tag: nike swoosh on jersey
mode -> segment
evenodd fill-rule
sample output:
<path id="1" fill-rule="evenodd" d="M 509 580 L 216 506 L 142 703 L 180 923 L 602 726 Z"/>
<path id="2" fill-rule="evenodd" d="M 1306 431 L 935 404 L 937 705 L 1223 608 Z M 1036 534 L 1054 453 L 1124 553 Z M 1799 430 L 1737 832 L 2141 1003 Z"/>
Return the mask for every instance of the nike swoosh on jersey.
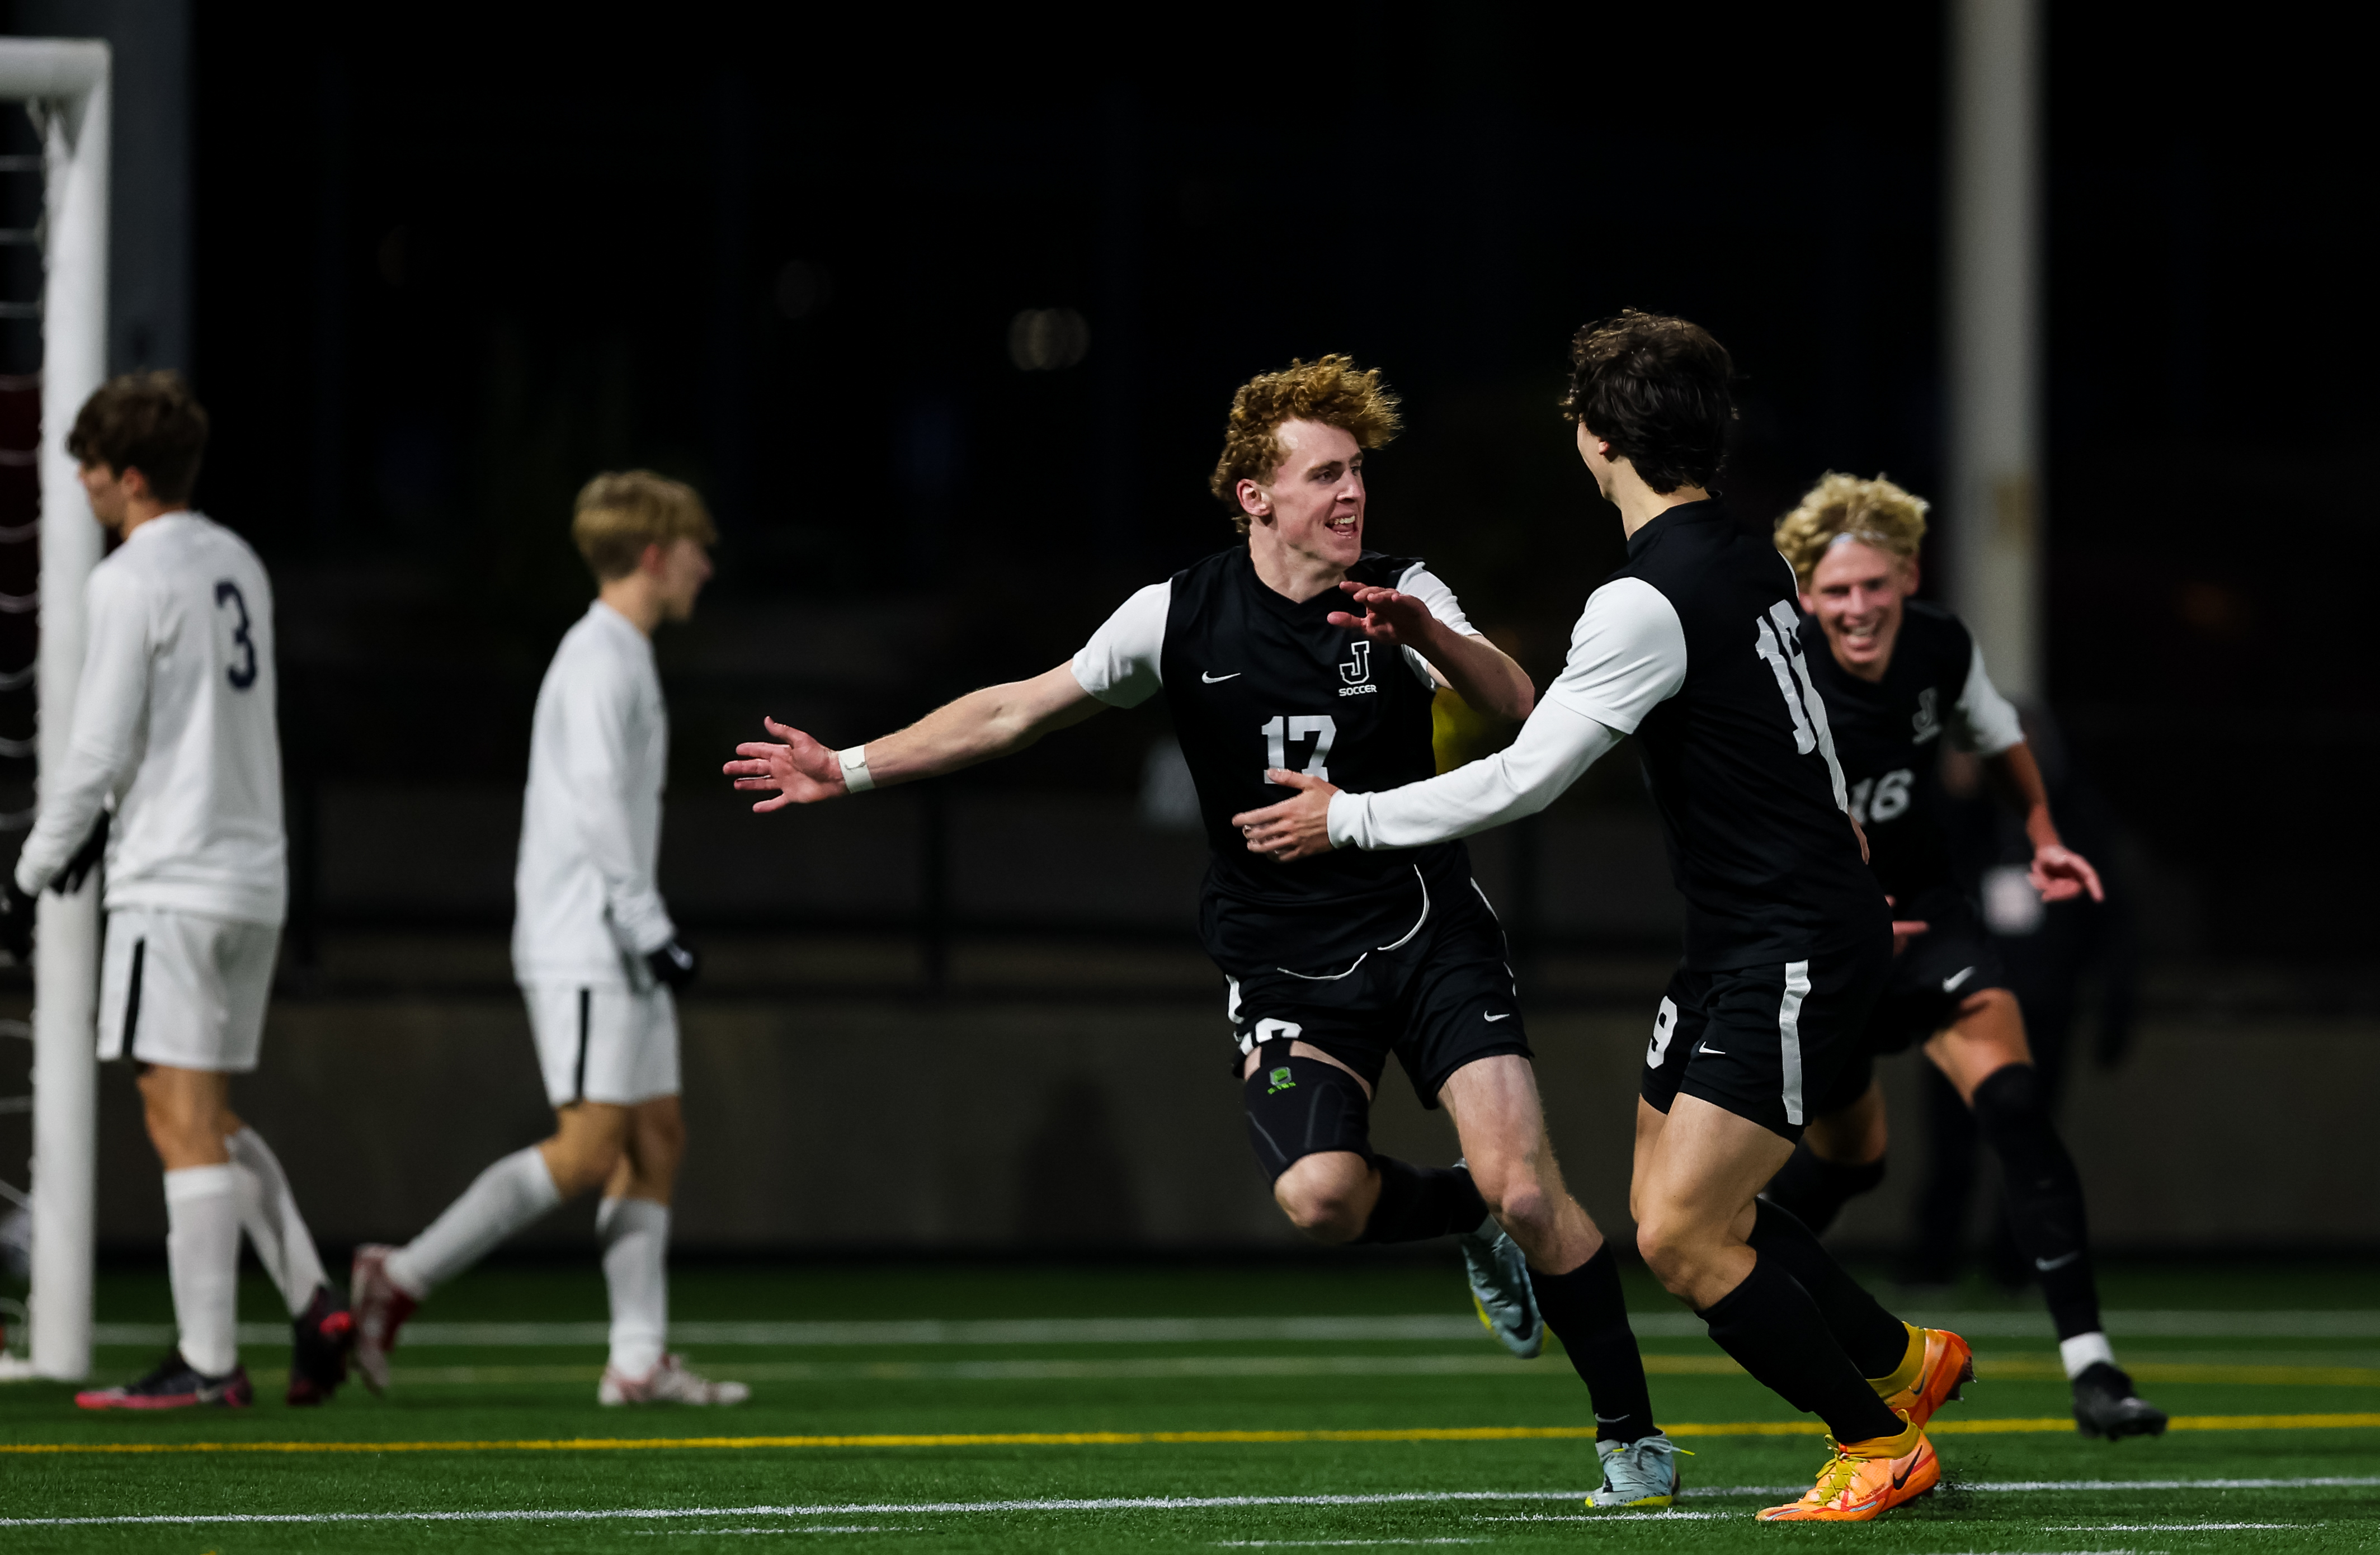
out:
<path id="1" fill-rule="evenodd" d="M 1706 1043 L 1700 1046 L 1695 1050 L 1697 1053 L 1722 1056 L 1726 1053 L 1726 1050 L 1710 1050 Z"/>
<path id="2" fill-rule="evenodd" d="M 2035 1269 L 2042 1272 L 2050 1272 L 2072 1263 L 2082 1256 L 2079 1249 L 2054 1259 L 2044 1259 L 2036 1257 L 2034 1261 Z"/>
<path id="3" fill-rule="evenodd" d="M 1202 672 L 1201 677 L 1202 683 L 1211 685 L 1236 678 L 1245 672 L 1233 672 L 1230 674 L 1222 675 L 1217 675 Z"/>
<path id="4" fill-rule="evenodd" d="M 1487 1022 L 1495 1023 L 1511 1018 L 1512 1012 L 1499 1014 L 1485 1014 L 1484 1018 Z"/>
<path id="5" fill-rule="evenodd" d="M 1969 966 L 1943 980 L 1942 990 L 1947 993 L 1955 991 L 1976 969 Z"/>

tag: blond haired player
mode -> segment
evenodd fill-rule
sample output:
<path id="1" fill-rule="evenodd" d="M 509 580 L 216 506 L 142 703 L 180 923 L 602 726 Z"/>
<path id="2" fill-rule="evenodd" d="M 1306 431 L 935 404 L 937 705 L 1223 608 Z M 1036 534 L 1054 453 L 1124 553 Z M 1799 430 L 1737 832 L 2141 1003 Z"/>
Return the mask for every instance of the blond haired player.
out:
<path id="1" fill-rule="evenodd" d="M 1847 1199 L 1874 1187 L 1884 1176 L 1888 1122 L 1873 1059 L 1918 1044 L 1973 1111 L 1980 1132 L 2001 1164 L 2010 1228 L 2039 1278 L 2056 1325 L 2081 1432 L 2108 1439 L 2163 1432 L 2168 1416 L 2136 1396 L 2102 1329 L 2081 1180 L 2051 1118 L 2047 1091 L 2034 1064 L 2022 1013 L 1966 882 L 1953 869 L 1939 764 L 1945 744 L 1976 754 L 1995 792 L 2022 817 L 2034 845 L 2030 882 L 2046 902 L 2103 897 L 2096 870 L 2062 843 L 2016 711 L 1992 686 L 1974 638 L 1951 613 L 1914 598 L 1927 504 L 1888 480 L 1828 473 L 1776 528 L 1776 541 L 1800 582 L 1804 654 L 1828 708 L 1853 814 L 1866 828 L 1873 869 L 1902 919 L 1924 928 L 1908 939 L 1866 1028 L 1862 1052 L 1815 1101 L 1809 1131 L 1765 1196 L 1822 1232 Z"/>
<path id="2" fill-rule="evenodd" d="M 243 1226 L 290 1308 L 295 1337 L 287 1402 L 319 1404 L 344 1380 L 348 1324 L 273 1150 L 229 1109 L 228 1076 L 256 1069 L 286 897 L 272 587 L 261 562 L 240 537 L 188 507 L 209 434 L 206 413 L 176 375 L 146 372 L 111 380 L 81 407 L 68 438 L 94 517 L 123 542 L 93 570 L 86 586 L 88 638 L 71 735 L 59 741 L 38 818 L 7 883 L 0 928 L 21 960 L 30 954 L 34 899 L 45 887 L 72 892 L 105 849 L 105 932 L 99 1020 L 100 1057 L 135 1063 L 148 1132 L 163 1165 L 177 1345 L 155 1369 L 130 1384 L 79 1393 L 81 1407 L 150 1410 L 250 1403 L 253 1392 L 235 1346 L 237 1257 Z"/>
<path id="3" fill-rule="evenodd" d="M 601 1187 L 597 1223 L 611 1307 L 610 1357 L 597 1393 L 601 1403 L 736 1403 L 749 1395 L 744 1384 L 700 1379 L 666 1350 L 669 1203 L 683 1148 L 675 992 L 693 979 L 698 959 L 680 942 L 655 883 L 669 730 L 650 638 L 663 622 L 686 621 L 710 572 L 714 527 L 698 496 L 686 485 L 640 470 L 596 477 L 578 495 L 572 535 L 599 583 L 599 596 L 560 644 L 536 701 L 518 862 L 513 954 L 557 1129 L 547 1140 L 498 1160 L 412 1243 L 358 1248 L 352 1271 L 357 1366 L 375 1392 L 388 1386 L 388 1355 L 404 1322 L 431 1292 L 565 1199 Z"/>

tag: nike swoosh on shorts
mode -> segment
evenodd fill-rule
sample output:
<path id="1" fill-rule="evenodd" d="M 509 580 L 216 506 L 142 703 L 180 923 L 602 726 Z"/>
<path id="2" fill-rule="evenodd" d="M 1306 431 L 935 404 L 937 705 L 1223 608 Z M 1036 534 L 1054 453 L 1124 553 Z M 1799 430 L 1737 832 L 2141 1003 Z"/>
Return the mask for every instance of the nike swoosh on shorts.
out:
<path id="1" fill-rule="evenodd" d="M 1969 966 L 1943 980 L 1942 989 L 1945 993 L 1955 991 L 1976 969 Z"/>
<path id="2" fill-rule="evenodd" d="M 1706 1043 L 1700 1046 L 1695 1050 L 1697 1053 L 1722 1056 L 1726 1053 L 1726 1050 L 1710 1050 Z"/>
<path id="3" fill-rule="evenodd" d="M 1484 1014 L 1484 1019 L 1488 1022 L 1497 1022 L 1511 1018 L 1511 1012 L 1500 1014 Z"/>
<path id="4" fill-rule="evenodd" d="M 2049 1272 L 2064 1267 L 2073 1262 L 2080 1257 L 2082 1252 L 2078 1249 L 2054 1259 L 2044 1259 L 2036 1257 L 2034 1261 L 2035 1269 L 2042 1272 Z"/>
<path id="5" fill-rule="evenodd" d="M 1204 684 L 1217 684 L 1232 678 L 1236 678 L 1245 672 L 1233 672 L 1230 674 L 1217 675 L 1202 672 L 1201 678 Z"/>

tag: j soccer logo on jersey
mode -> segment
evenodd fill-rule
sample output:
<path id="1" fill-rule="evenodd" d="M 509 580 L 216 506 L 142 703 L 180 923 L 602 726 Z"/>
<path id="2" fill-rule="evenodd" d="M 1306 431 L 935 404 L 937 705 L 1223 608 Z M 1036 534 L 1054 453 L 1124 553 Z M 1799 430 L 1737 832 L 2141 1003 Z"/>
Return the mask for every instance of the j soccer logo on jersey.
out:
<path id="1" fill-rule="evenodd" d="M 1372 642 L 1359 638 L 1350 644 L 1351 661 L 1340 663 L 1337 667 L 1344 684 L 1338 693 L 1342 697 L 1377 693 L 1378 686 L 1370 683 L 1370 657 Z"/>

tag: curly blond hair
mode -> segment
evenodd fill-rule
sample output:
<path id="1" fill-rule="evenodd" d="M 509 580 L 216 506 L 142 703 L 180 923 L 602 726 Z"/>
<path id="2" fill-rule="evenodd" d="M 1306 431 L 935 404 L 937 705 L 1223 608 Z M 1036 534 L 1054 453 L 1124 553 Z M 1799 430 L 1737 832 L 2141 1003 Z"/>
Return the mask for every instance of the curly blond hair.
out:
<path id="1" fill-rule="evenodd" d="M 1252 378 L 1236 392 L 1227 423 L 1224 447 L 1209 480 L 1210 492 L 1232 508 L 1232 522 L 1242 535 L 1249 531 L 1251 516 L 1239 507 L 1235 486 L 1243 479 L 1262 482 L 1271 476 L 1284 454 L 1276 433 L 1289 420 L 1312 421 L 1346 431 L 1366 451 L 1383 446 L 1402 431 L 1398 397 L 1381 383 L 1378 369 L 1358 370 L 1351 358 L 1332 353 L 1309 363 L 1296 358 L 1286 369 Z"/>
<path id="2" fill-rule="evenodd" d="M 717 530 L 702 499 L 690 486 L 645 469 L 601 473 L 583 486 L 576 501 L 572 527 L 573 541 L 599 580 L 608 582 L 635 571 L 647 547 L 686 538 L 706 547 L 717 543 Z"/>
<path id="3" fill-rule="evenodd" d="M 1797 507 L 1776 523 L 1773 541 L 1805 587 L 1822 557 L 1833 544 L 1849 539 L 1906 560 L 1915 559 L 1926 529 L 1929 504 L 1880 475 L 1872 480 L 1829 471 L 1805 494 Z"/>

